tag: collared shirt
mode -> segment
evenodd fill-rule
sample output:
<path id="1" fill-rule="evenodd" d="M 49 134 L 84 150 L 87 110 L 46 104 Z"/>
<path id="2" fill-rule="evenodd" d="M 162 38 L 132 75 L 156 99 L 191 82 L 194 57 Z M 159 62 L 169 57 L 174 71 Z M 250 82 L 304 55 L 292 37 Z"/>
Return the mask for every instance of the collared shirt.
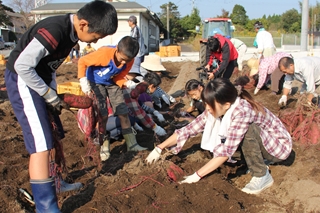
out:
<path id="1" fill-rule="evenodd" d="M 284 87 L 288 89 L 291 89 L 291 83 L 294 79 L 301 82 L 306 84 L 306 89 L 308 93 L 315 93 L 316 85 L 320 85 L 320 57 L 308 56 L 310 57 L 306 57 L 296 58 L 294 60 L 294 74 L 292 75 L 286 74 L 285 80 Z"/>
<path id="2" fill-rule="evenodd" d="M 151 94 L 152 99 L 156 105 L 160 108 L 162 108 L 161 101 L 162 100 L 168 105 L 170 105 L 171 102 L 173 102 L 174 98 L 169 95 L 158 86 L 158 88 L 157 86 L 155 92 Z"/>
<path id="3" fill-rule="evenodd" d="M 145 53 L 144 39 L 140 29 L 138 26 L 136 26 L 131 29 L 130 36 L 137 39 L 139 43 L 139 51 L 137 55 L 137 57 L 140 57 L 144 55 Z"/>
<path id="4" fill-rule="evenodd" d="M 264 107 L 265 115 L 260 112 L 258 113 L 254 111 L 249 102 L 241 98 L 239 106 L 236 107 L 232 113 L 230 125 L 225 142 L 216 146 L 213 151 L 214 157 L 231 157 L 237 149 L 244 137 L 250 124 L 254 123 L 259 126 L 261 130 L 260 135 L 262 143 L 269 154 L 283 160 L 287 158 L 291 152 L 292 148 L 292 140 L 290 135 L 283 124 L 280 119 L 267 109 Z M 208 111 L 205 111 L 189 124 L 182 128 L 175 131 L 177 134 L 177 145 L 169 148 L 176 154 L 179 152 L 189 137 L 194 137 L 203 131 L 207 120 L 207 115 Z"/>
<path id="5" fill-rule="evenodd" d="M 266 82 L 265 82 L 267 78 L 268 74 L 270 74 L 278 68 L 278 64 L 280 59 L 284 57 L 292 57 L 291 54 L 283 52 L 279 52 L 269 57 L 263 58 L 260 60 L 259 69 L 259 78 L 257 86 L 257 88 L 261 89 Z"/>
<path id="6" fill-rule="evenodd" d="M 234 45 L 237 50 L 238 50 L 239 47 L 243 45 L 245 45 L 245 43 L 244 42 L 240 40 L 235 38 L 231 38 L 230 40 L 233 45 Z"/>

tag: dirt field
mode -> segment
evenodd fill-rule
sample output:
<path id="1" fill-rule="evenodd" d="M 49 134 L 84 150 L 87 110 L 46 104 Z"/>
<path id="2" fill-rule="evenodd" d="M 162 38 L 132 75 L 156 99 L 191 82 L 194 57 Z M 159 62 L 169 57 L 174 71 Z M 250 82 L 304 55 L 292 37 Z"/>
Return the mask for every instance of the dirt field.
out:
<path id="1" fill-rule="evenodd" d="M 291 157 L 282 165 L 270 165 L 270 170 L 275 182 L 272 187 L 266 190 L 258 196 L 245 194 L 240 190 L 251 178 L 250 174 L 246 174 L 246 167 L 239 157 L 239 153 L 234 157 L 239 160 L 235 165 L 226 163 L 216 171 L 194 184 L 179 184 L 168 179 L 166 170 L 171 162 L 181 167 L 186 175 L 190 175 L 211 159 L 212 155 L 208 152 L 200 149 L 200 144 L 201 135 L 189 140 L 181 152 L 175 156 L 169 156 L 163 161 L 151 167 L 145 164 L 144 160 L 155 144 L 159 143 L 159 139 L 155 138 L 151 131 L 138 132 L 137 139 L 140 144 L 149 148 L 149 150 L 137 153 L 127 152 L 124 141 L 113 141 L 111 145 L 111 157 L 101 165 L 103 169 L 99 170 L 95 162 L 86 157 L 87 145 L 82 134 L 77 125 L 75 114 L 64 110 L 61 117 L 67 137 L 63 141 L 68 171 L 67 180 L 71 182 L 81 182 L 85 186 L 79 191 L 58 194 L 59 204 L 63 213 L 73 213 L 135 212 L 139 213 L 164 212 L 172 213 L 209 212 L 320 212 L 320 171 L 319 162 L 320 158 L 319 145 L 303 146 L 294 141 L 294 151 Z M 4 92 L 0 90 L 0 125 L 0 212 L 12 213 L 35 212 L 34 208 L 19 194 L 19 187 L 31 192 L 29 183 L 28 168 L 29 156 L 24 146 L 21 128 L 15 117 L 9 101 L 5 97 Z M 172 76 L 179 75 L 176 79 L 163 78 L 162 89 L 172 92 L 183 88 L 186 81 L 191 78 L 196 78 L 198 62 L 181 62 L 177 63 L 165 62 L 164 65 Z M 272 95 L 269 91 L 261 90 L 256 98 L 277 115 L 280 109 L 277 104 L 280 95 Z M 77 71 L 76 64 L 67 64 L 58 69 L 58 83 L 76 80 Z M 4 66 L 0 66 L 0 85 L 4 83 Z M 185 105 L 188 99 L 181 98 Z M 164 128 L 171 129 L 170 124 Z M 172 124 L 175 120 L 170 120 Z"/>

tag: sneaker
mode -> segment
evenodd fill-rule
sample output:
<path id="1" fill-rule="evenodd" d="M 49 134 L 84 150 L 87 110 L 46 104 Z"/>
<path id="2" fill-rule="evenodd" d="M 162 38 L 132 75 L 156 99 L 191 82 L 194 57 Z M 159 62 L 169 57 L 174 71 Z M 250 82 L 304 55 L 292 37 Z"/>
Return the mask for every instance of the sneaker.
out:
<path id="1" fill-rule="evenodd" d="M 244 192 L 250 194 L 258 194 L 267 188 L 272 186 L 272 185 L 274 181 L 268 170 L 267 169 L 266 175 L 265 175 L 262 177 L 252 177 L 251 181 L 241 190 Z"/>

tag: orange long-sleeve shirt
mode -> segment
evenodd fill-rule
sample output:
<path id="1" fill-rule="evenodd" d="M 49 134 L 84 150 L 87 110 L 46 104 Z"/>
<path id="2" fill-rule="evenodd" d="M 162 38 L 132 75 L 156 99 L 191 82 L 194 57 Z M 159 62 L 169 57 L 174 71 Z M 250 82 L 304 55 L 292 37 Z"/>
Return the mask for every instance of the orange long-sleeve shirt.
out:
<path id="1" fill-rule="evenodd" d="M 127 75 L 131 68 L 133 64 L 134 60 L 132 60 L 124 65 L 117 66 L 116 67 L 114 57 L 115 59 L 115 53 L 117 49 L 116 47 L 101 47 L 96 51 L 84 56 L 79 59 L 78 64 L 78 77 L 79 79 L 88 75 L 87 74 L 86 72 L 88 67 L 94 66 L 97 67 L 108 67 L 111 69 L 116 69 L 121 72 L 117 73 L 116 73 L 112 76 L 111 77 L 114 83 L 118 85 L 121 88 L 126 81 L 125 75 L 126 76 Z"/>

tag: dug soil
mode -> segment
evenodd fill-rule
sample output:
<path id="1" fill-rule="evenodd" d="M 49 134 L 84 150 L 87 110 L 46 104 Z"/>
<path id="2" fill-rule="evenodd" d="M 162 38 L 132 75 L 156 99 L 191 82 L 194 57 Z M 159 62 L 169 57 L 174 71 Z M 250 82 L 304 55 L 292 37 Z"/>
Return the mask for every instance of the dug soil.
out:
<path id="1" fill-rule="evenodd" d="M 176 166 L 180 167 L 185 175 L 191 175 L 212 158 L 212 154 L 200 149 L 201 134 L 189 140 L 178 155 L 168 155 L 153 166 L 148 166 L 144 161 L 154 146 L 165 139 L 155 137 L 152 131 L 147 129 L 137 133 L 137 140 L 139 144 L 149 149 L 141 152 L 127 152 L 125 143 L 123 139 L 111 142 L 111 156 L 107 161 L 100 164 L 88 157 L 88 146 L 83 134 L 78 127 L 76 117 L 76 111 L 72 112 L 63 110 L 61 117 L 66 136 L 62 141 L 68 172 L 64 177 L 69 182 L 80 182 L 85 186 L 78 191 L 68 192 L 58 194 L 59 205 L 63 213 L 79 213 L 132 212 L 143 213 L 162 212 L 175 213 L 243 212 L 320 212 L 320 145 L 304 145 L 294 141 L 292 156 L 282 164 L 269 166 L 274 182 L 273 186 L 269 188 L 259 195 L 248 195 L 240 190 L 251 178 L 250 173 L 246 174 L 247 168 L 239 153 L 235 154 L 234 159 L 238 160 L 236 164 L 225 163 L 216 171 L 205 177 L 197 183 L 191 184 L 180 184 L 169 177 L 167 172 L 168 168 Z M 6 213 L 35 212 L 34 208 L 22 195 L 19 190 L 21 188 L 32 194 L 29 182 L 28 168 L 29 156 L 25 148 L 21 129 L 2 86 L 0 102 L 0 212 Z M 199 62 L 163 62 L 167 69 L 169 77 L 162 77 L 162 88 L 170 94 L 183 90 L 186 81 L 192 78 L 198 78 L 197 67 Z M 267 90 L 262 90 L 254 98 L 278 115 L 280 110 L 277 103 L 281 95 L 273 95 Z M 57 79 L 58 83 L 77 81 L 77 64 L 62 64 L 57 73 Z M 172 117 L 172 110 L 165 116 L 168 121 L 165 126 L 169 134 L 176 128 L 180 128 L 181 118 Z M 188 99 L 180 94 L 178 98 L 180 107 L 187 107 Z M 0 66 L 0 85 L 4 84 L 4 66 Z M 176 172 L 177 180 L 183 177 Z M 250 94 L 254 89 L 249 89 Z"/>

